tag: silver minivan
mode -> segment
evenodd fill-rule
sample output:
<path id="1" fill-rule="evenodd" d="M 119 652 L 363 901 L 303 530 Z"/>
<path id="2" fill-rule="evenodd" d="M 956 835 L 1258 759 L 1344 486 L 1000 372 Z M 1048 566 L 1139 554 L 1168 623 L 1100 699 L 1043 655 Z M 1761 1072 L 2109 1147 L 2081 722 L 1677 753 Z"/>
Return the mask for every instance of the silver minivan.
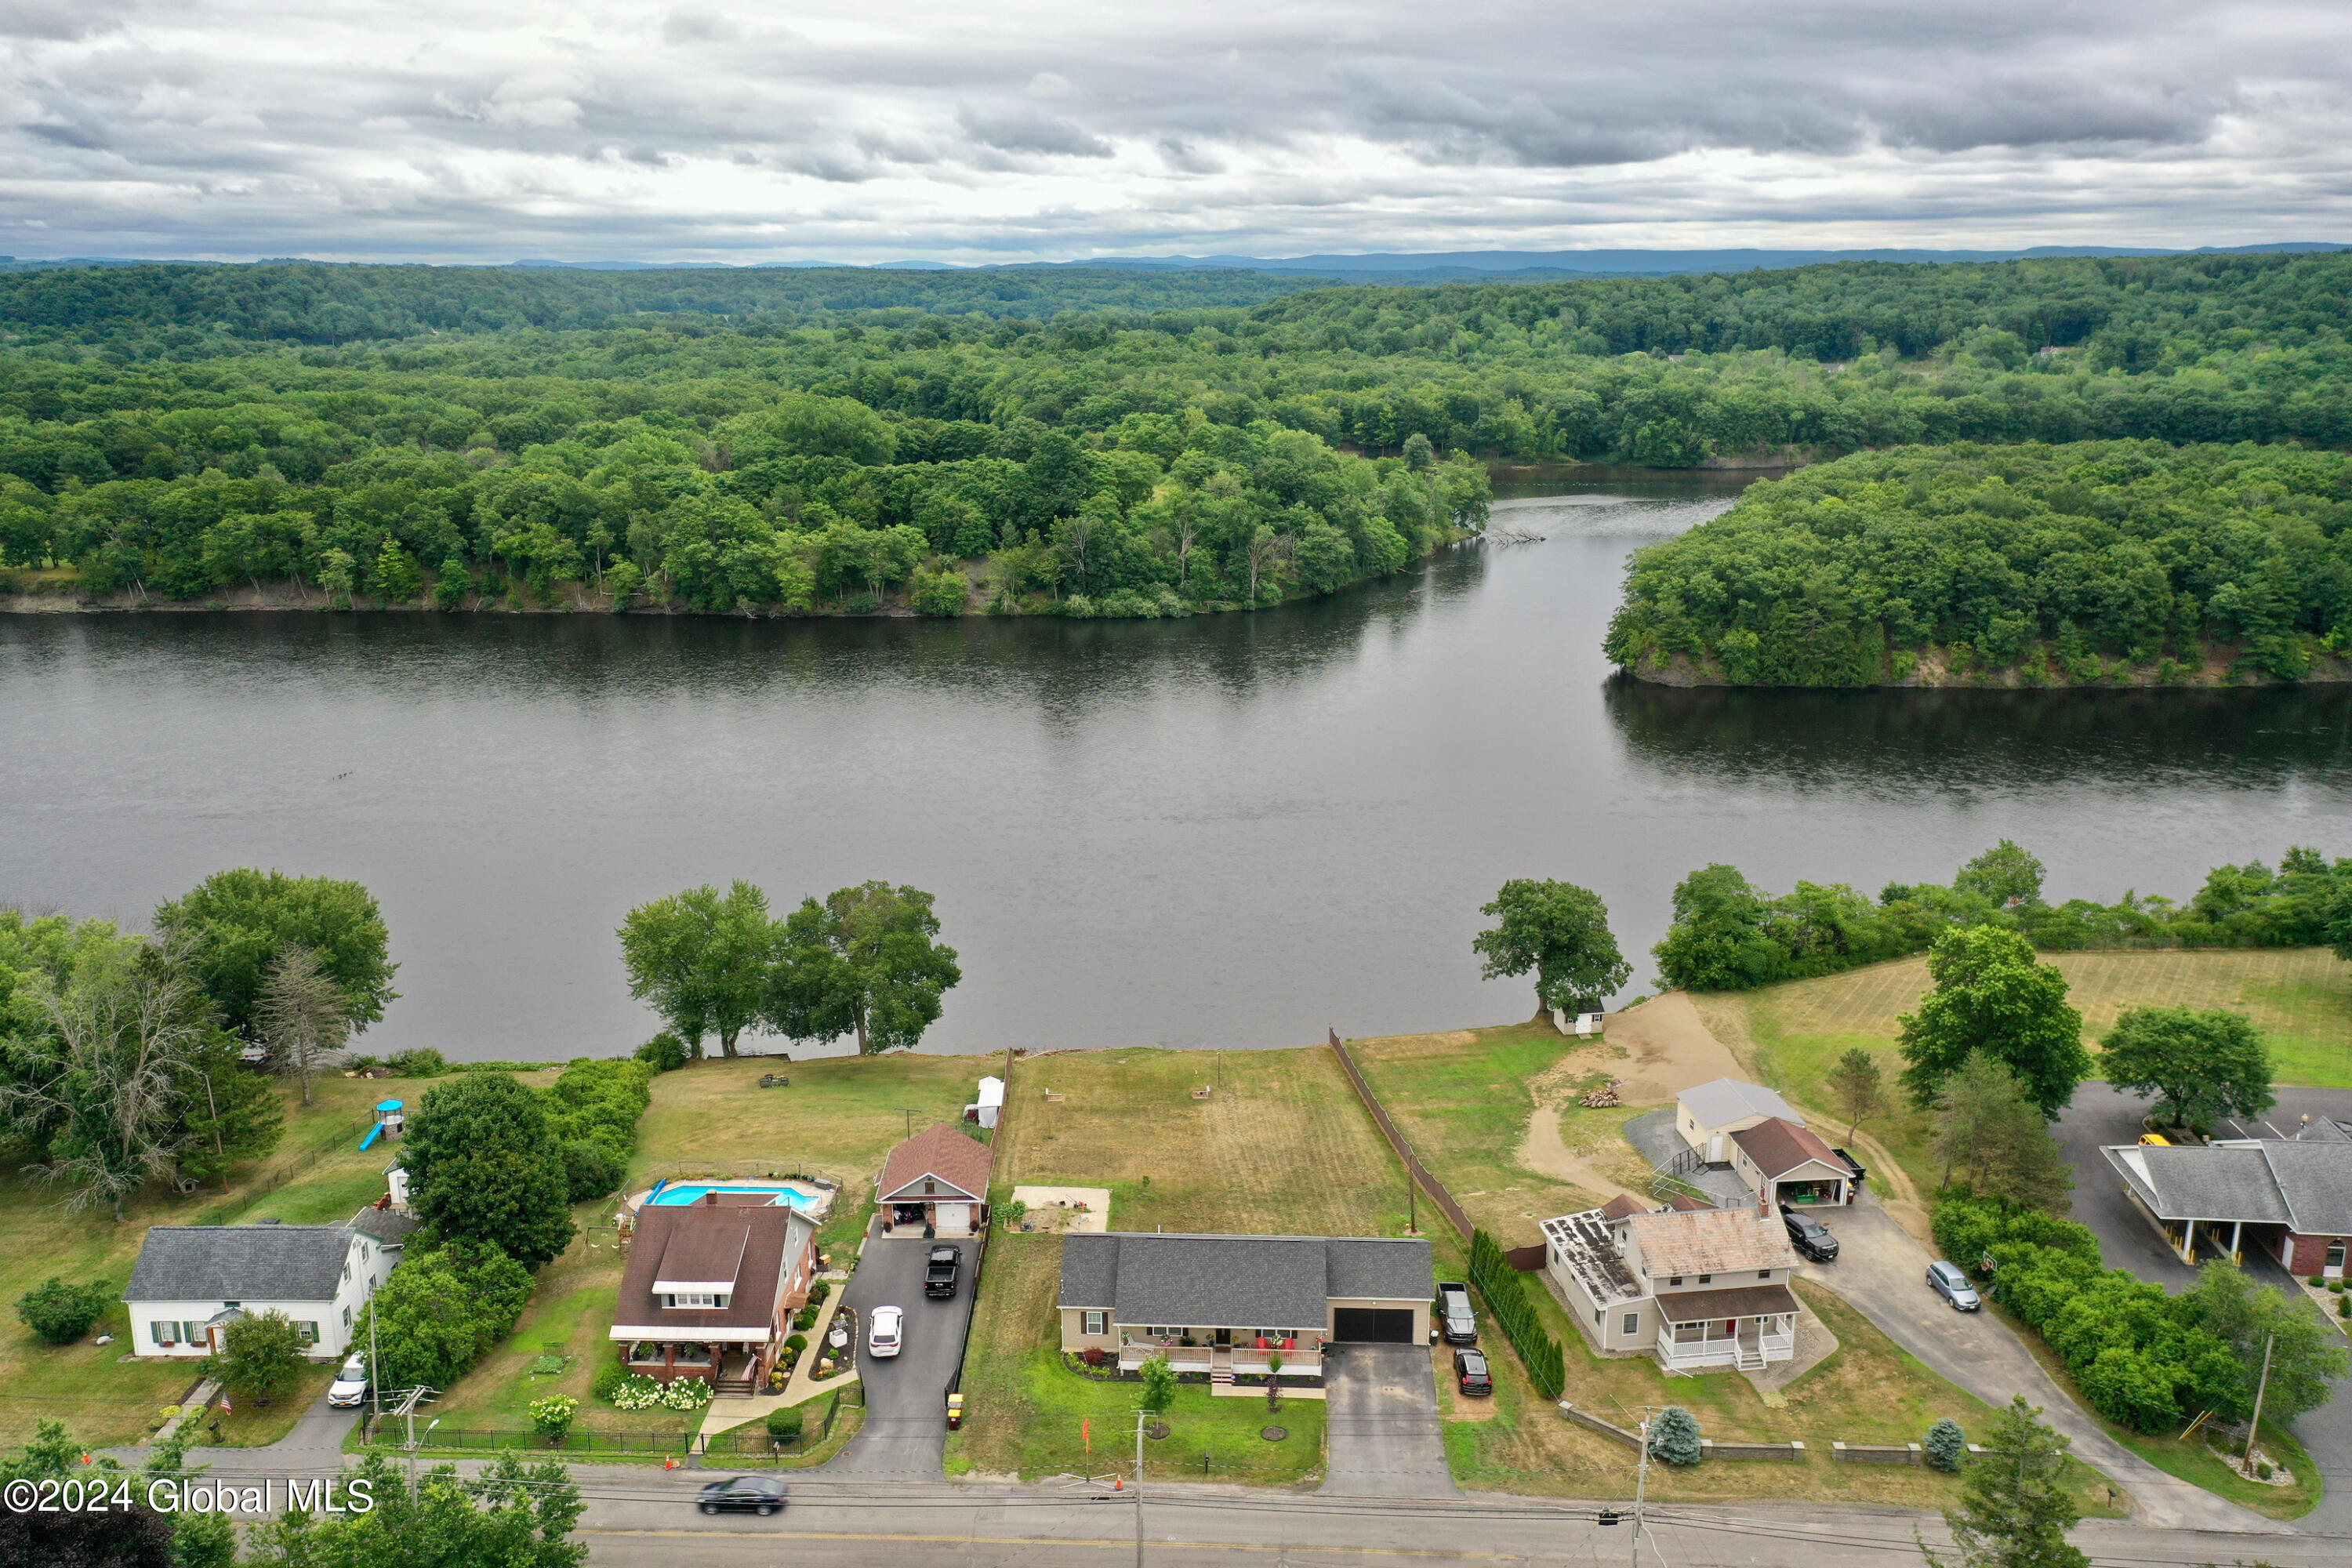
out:
<path id="1" fill-rule="evenodd" d="M 1961 1269 L 1950 1262 L 1939 1260 L 1930 1264 L 1927 1271 L 1927 1279 L 1932 1289 L 1944 1297 L 1956 1310 L 1973 1311 L 1980 1309 L 1982 1300 Z"/>

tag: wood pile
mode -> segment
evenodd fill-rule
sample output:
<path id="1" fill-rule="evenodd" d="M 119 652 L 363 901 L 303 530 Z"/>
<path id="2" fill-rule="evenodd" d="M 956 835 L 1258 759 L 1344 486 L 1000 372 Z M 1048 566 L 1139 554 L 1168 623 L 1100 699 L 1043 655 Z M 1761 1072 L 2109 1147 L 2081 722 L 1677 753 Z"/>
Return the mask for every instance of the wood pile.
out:
<path id="1" fill-rule="evenodd" d="M 1620 1102 L 1614 1084 L 1590 1090 L 1582 1096 L 1580 1102 L 1582 1107 L 1589 1109 L 1603 1109 L 1619 1107 Z"/>

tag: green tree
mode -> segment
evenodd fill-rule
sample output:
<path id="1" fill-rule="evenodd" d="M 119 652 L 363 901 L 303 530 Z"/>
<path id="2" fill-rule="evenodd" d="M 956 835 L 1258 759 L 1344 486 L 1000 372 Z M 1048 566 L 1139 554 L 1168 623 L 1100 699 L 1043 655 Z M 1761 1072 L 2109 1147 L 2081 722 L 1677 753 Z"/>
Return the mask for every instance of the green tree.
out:
<path id="1" fill-rule="evenodd" d="M 2066 1001 L 2067 983 L 2055 967 L 2039 962 L 2025 937 L 1998 927 L 1978 926 L 1946 931 L 1931 945 L 1928 967 L 1934 986 L 1915 1013 L 1901 1016 L 1900 1043 L 1908 1065 L 1901 1081 L 1922 1108 L 1934 1103 L 1948 1078 L 1974 1052 L 1986 1052 L 2013 1070 L 2043 1116 L 2054 1118 L 2092 1068 L 2091 1058 L 2081 1039 L 2082 1017 Z"/>
<path id="2" fill-rule="evenodd" d="M 1827 1077 L 1827 1085 L 1836 1108 L 1849 1118 L 1849 1142 L 1864 1121 L 1885 1115 L 1892 1107 L 1885 1092 L 1883 1068 L 1865 1047 L 1853 1046 L 1842 1054 Z"/>
<path id="3" fill-rule="evenodd" d="M 1651 1424 L 1648 1443 L 1652 1457 L 1677 1468 L 1696 1466 L 1705 1458 L 1700 1424 L 1692 1413 L 1681 1405 L 1669 1405 L 1658 1413 Z"/>
<path id="4" fill-rule="evenodd" d="M 2189 1319 L 2225 1343 L 2234 1360 L 2238 1376 L 2218 1401 L 2222 1414 L 2242 1421 L 2251 1415 L 2262 1373 L 2266 1343 L 2271 1351 L 2269 1382 L 2262 1398 L 2264 1419 L 2284 1424 L 2329 1402 L 2335 1383 L 2352 1373 L 2352 1361 L 2340 1336 L 2297 1297 L 2291 1297 L 2273 1285 L 2255 1283 L 2232 1263 L 2217 1258 L 2201 1268 L 2197 1284 L 2179 1299 Z"/>
<path id="5" fill-rule="evenodd" d="M 1922 1445 L 1923 1456 L 1930 1468 L 1948 1473 L 1959 1473 L 1967 1458 L 1968 1447 L 1964 1430 L 1956 1420 L 1947 1416 L 1938 1418 L 1926 1433 Z"/>
<path id="6" fill-rule="evenodd" d="M 1944 1184 L 1948 1187 L 1957 1173 L 1974 1191 L 2053 1214 L 2065 1213 L 2074 1179 L 2046 1121 L 2007 1064 L 1982 1051 L 1972 1054 L 1944 1080 L 1937 1103 L 1934 1149 L 1944 1168 Z"/>
<path id="7" fill-rule="evenodd" d="M 2065 1539 L 2080 1518 L 2080 1510 L 2065 1483 L 2063 1465 L 2072 1440 L 2040 1422 L 2041 1411 L 2018 1395 L 1996 1415 L 1981 1453 L 1966 1465 L 1961 1502 L 1943 1513 L 1953 1542 L 1953 1556 L 1948 1560 L 1921 1542 L 1922 1552 L 1931 1568 L 2088 1568 L 2089 1559 Z"/>
<path id="8" fill-rule="evenodd" d="M 467 1240 L 489 1244 L 532 1270 L 562 1253 L 574 1233 L 567 1207 L 568 1173 L 562 1152 L 550 1134 L 540 1096 L 502 1073 L 470 1073 L 438 1084 L 427 1092 L 409 1120 L 403 1163 L 409 1174 L 413 1207 L 433 1237 L 450 1242 Z M 394 1277 L 415 1265 L 412 1257 Z"/>
<path id="9" fill-rule="evenodd" d="M 739 879 L 723 897 L 709 884 L 633 908 L 618 931 L 631 995 L 648 1002 L 672 1031 L 686 1038 L 698 1058 L 705 1032 L 717 1034 L 724 1056 L 735 1057 L 740 1033 L 761 1023 L 781 932 L 769 914 L 765 892 Z"/>
<path id="10" fill-rule="evenodd" d="M 103 1315 L 111 1304 L 113 1296 L 103 1284 L 70 1285 L 53 1274 L 46 1282 L 18 1298 L 16 1314 L 41 1339 L 53 1345 L 69 1344 L 80 1340 Z"/>
<path id="11" fill-rule="evenodd" d="M 267 1079 L 244 1069 L 236 1038 L 217 1029 L 208 1029 L 203 1040 L 171 1069 L 179 1112 L 172 1152 L 182 1175 L 197 1183 L 221 1182 L 226 1191 L 231 1172 L 239 1162 L 264 1158 L 276 1148 L 287 1123 L 283 1104 Z"/>
<path id="12" fill-rule="evenodd" d="M 221 1352 L 210 1359 L 210 1369 L 234 1393 L 265 1405 L 270 1403 L 292 1386 L 303 1365 L 305 1344 L 294 1324 L 282 1311 L 272 1310 L 238 1318 L 223 1331 Z"/>
<path id="13" fill-rule="evenodd" d="M 2126 1011 L 2102 1042 L 2101 1071 L 2115 1088 L 2154 1099 L 2173 1125 L 2209 1129 L 2222 1117 L 2257 1118 L 2275 1104 L 2271 1058 L 2261 1037 L 2246 1016 L 2231 1010 L 2141 1006 Z"/>
<path id="14" fill-rule="evenodd" d="M 462 605 L 474 588 L 473 575 L 462 556 L 452 555 L 443 562 L 435 583 L 432 597 L 435 607 L 445 612 L 454 611 Z"/>
<path id="15" fill-rule="evenodd" d="M 366 1343 L 373 1328 L 379 1361 L 374 1370 L 382 1387 L 449 1386 L 512 1329 L 532 1293 L 530 1272 L 491 1245 L 452 1241 L 441 1246 L 413 1247 L 377 1290 L 355 1327 L 353 1343 Z"/>
<path id="16" fill-rule="evenodd" d="M 1674 889 L 1673 920 L 1665 937 L 1653 949 L 1662 979 L 1670 985 L 1693 991 L 1747 990 L 1787 977 L 1788 951 L 1770 932 L 1770 905 L 1735 867 L 1718 862 L 1690 874 Z"/>
<path id="17" fill-rule="evenodd" d="M 2040 860 L 2012 841 L 2003 838 L 1997 845 L 1963 865 L 1954 878 L 1954 889 L 1984 898 L 1998 908 L 2017 908 L 2040 902 L 2045 868 Z"/>
<path id="18" fill-rule="evenodd" d="M 1596 1009 L 1625 983 L 1632 972 L 1609 928 L 1606 906 L 1597 895 L 1574 884 L 1555 880 L 1513 879 L 1504 884 L 1494 901 L 1483 907 L 1480 913 L 1499 919 L 1496 925 L 1474 938 L 1473 949 L 1486 957 L 1481 977 L 1489 979 L 1536 973 L 1538 1005 L 1574 1012 Z"/>
<path id="19" fill-rule="evenodd" d="M 339 983 L 324 970 L 316 953 L 305 947 L 289 944 L 270 966 L 264 982 L 257 1021 L 257 1032 L 277 1070 L 299 1078 L 303 1105 L 310 1104 L 312 1078 L 338 1063 L 350 1032 L 348 995 Z"/>
<path id="20" fill-rule="evenodd" d="M 387 534 L 377 557 L 373 570 L 376 590 L 387 603 L 403 604 L 416 598 L 423 590 L 422 574 L 415 560 L 394 539 Z"/>
<path id="21" fill-rule="evenodd" d="M 329 607 L 332 608 L 339 596 L 348 609 L 358 580 L 358 563 L 351 553 L 340 548 L 329 548 L 320 559 L 318 576 L 321 586 L 327 592 Z"/>
<path id="22" fill-rule="evenodd" d="M 398 966 L 388 959 L 388 933 L 375 900 L 356 881 L 239 868 L 215 873 L 184 896 L 158 907 L 154 926 L 184 956 L 230 1029 L 247 1038 L 255 1038 L 263 986 L 270 967 L 289 945 L 308 948 L 344 991 L 352 1033 L 382 1020 L 385 1007 L 399 995 L 391 986 Z"/>
<path id="23" fill-rule="evenodd" d="M 597 1142 L 583 1138 L 571 1140 L 561 1145 L 565 1172 L 565 1189 L 568 1201 L 576 1204 L 614 1194 L 623 1183 L 625 1173 L 623 1163 Z"/>
<path id="24" fill-rule="evenodd" d="M 455 1466 L 439 1466 L 422 1478 L 413 1500 L 403 1474 L 379 1453 L 362 1458 L 350 1485 L 364 1484 L 375 1505 L 365 1512 L 324 1517 L 291 1510 L 257 1533 L 255 1562 L 274 1568 L 578 1568 L 591 1549 L 569 1539 L 585 1508 L 578 1487 L 564 1466 L 553 1459 L 529 1465 L 510 1452 L 490 1462 L 473 1481 L 461 1478 Z"/>
<path id="25" fill-rule="evenodd" d="M 910 605 L 925 615 L 942 617 L 959 616 L 964 613 L 971 596 L 971 583 L 961 570 L 950 563 L 936 572 L 918 571 L 911 581 L 908 596 Z"/>
<path id="26" fill-rule="evenodd" d="M 832 1040 L 855 1032 L 861 1055 L 912 1047 L 941 1013 L 943 994 L 961 980 L 955 950 L 936 942 L 940 930 L 930 894 L 909 886 L 895 887 L 878 880 L 836 890 L 821 902 L 810 897 L 783 921 L 783 961 L 778 965 L 767 1011 L 772 1028 L 796 1039 Z"/>
<path id="27" fill-rule="evenodd" d="M 1177 1389 L 1177 1377 L 1167 1357 L 1163 1354 L 1151 1356 L 1139 1368 L 1140 1384 L 1138 1395 L 1138 1408 L 1153 1416 L 1162 1415 L 1172 1405 Z"/>

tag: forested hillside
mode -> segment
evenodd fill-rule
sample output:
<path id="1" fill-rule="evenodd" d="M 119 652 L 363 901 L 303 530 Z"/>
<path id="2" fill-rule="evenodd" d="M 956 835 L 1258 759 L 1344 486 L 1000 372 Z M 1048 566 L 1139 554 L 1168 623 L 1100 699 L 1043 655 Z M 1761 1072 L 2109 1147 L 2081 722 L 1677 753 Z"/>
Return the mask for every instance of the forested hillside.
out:
<path id="1" fill-rule="evenodd" d="M 1795 686 L 2153 680 L 2166 685 L 2251 675 L 2300 680 L 2352 653 L 2352 458 L 2291 447 L 2111 443 L 1910 448 L 1859 455 L 1750 488 L 1732 510 L 1698 529 L 1639 551 L 1606 645 L 1618 664 L 1674 682 Z"/>
<path id="2" fill-rule="evenodd" d="M 1485 518 L 1482 460 L 1598 459 L 1670 467 L 1833 455 L 1918 443 L 2137 439 L 2352 445 L 2351 255 L 2055 260 L 1948 268 L 1857 264 L 1735 276 L 1291 291 L 1299 279 L 1138 271 L 615 273 L 296 265 L 57 270 L 0 278 L 0 563 L 52 588 L 194 600 L 289 582 L 296 592 L 391 602 L 867 609 L 883 603 L 1138 614 L 1274 601 L 1393 570 Z"/>

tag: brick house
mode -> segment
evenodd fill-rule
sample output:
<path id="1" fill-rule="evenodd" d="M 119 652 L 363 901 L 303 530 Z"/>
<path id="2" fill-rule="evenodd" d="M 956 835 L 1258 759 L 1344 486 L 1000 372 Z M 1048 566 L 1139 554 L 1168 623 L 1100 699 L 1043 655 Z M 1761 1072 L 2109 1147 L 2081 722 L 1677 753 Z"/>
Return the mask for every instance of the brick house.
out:
<path id="1" fill-rule="evenodd" d="M 2334 1123 L 2313 1122 L 2309 1135 L 2294 1139 L 2221 1141 L 2204 1146 L 2120 1145 L 2100 1151 L 2123 1181 L 2125 1194 L 2187 1265 L 2220 1255 L 2241 1262 L 2250 1249 L 2273 1258 L 2297 1278 L 2345 1279 L 2347 1245 L 2352 1245 L 2352 1142 L 2338 1134 Z"/>
<path id="2" fill-rule="evenodd" d="M 609 1338 L 621 1345 L 627 1371 L 666 1383 L 688 1376 L 710 1382 L 718 1394 L 752 1394 L 778 1362 L 793 1312 L 807 1302 L 816 1266 L 815 1221 L 798 1208 L 777 1205 L 766 1194 L 710 1192 L 694 1205 L 648 1205 L 636 1217 Z"/>

